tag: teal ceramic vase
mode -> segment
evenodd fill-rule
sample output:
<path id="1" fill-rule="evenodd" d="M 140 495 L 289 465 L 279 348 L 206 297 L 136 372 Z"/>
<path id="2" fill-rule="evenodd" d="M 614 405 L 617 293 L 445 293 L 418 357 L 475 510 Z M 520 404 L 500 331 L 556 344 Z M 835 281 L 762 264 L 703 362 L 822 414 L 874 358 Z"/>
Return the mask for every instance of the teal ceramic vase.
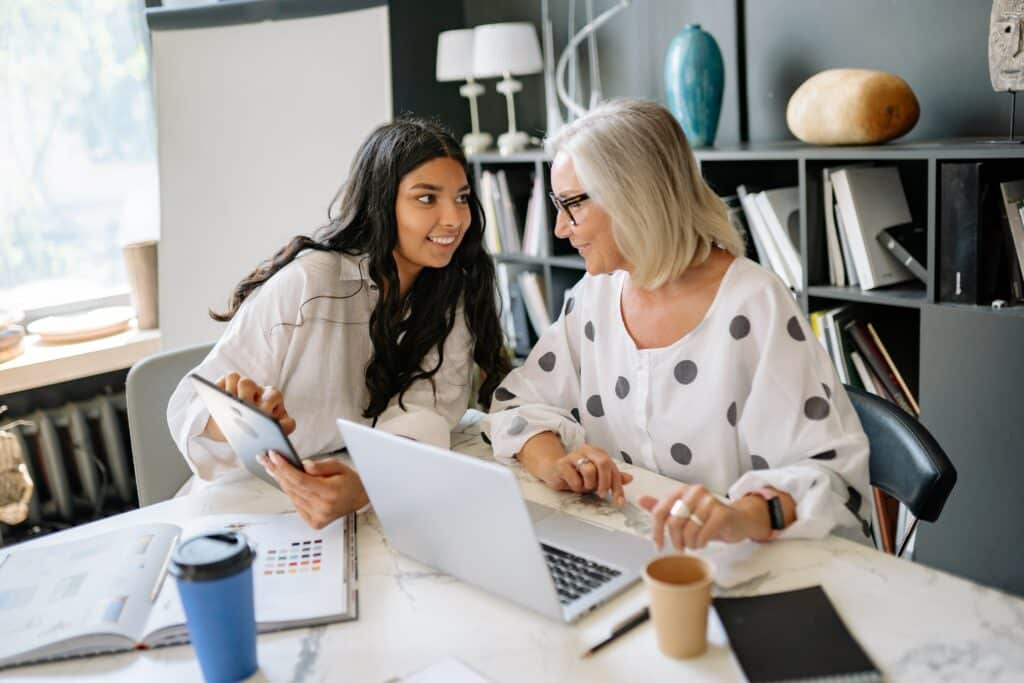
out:
<path id="1" fill-rule="evenodd" d="M 713 145 L 720 116 L 724 85 L 724 70 L 721 52 L 714 38 L 697 24 L 687 24 L 671 43 L 666 56 L 664 69 L 665 89 L 669 108 L 680 123 L 692 147 L 707 147 Z"/>

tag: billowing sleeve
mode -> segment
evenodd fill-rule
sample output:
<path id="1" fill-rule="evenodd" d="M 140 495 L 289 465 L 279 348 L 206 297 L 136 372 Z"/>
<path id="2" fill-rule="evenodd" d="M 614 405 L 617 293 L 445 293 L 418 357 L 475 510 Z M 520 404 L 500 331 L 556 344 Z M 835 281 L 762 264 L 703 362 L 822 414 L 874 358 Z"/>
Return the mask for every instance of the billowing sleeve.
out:
<path id="1" fill-rule="evenodd" d="M 753 376 L 750 391 L 742 405 L 737 405 L 739 449 L 749 455 L 749 463 L 743 463 L 744 472 L 728 491 L 733 500 L 764 486 L 788 493 L 797 504 L 797 521 L 780 534 L 785 538 L 820 538 L 837 526 L 860 526 L 866 535 L 870 531 L 866 519 L 871 519 L 867 439 L 855 410 L 828 357 L 816 339 L 790 294 L 780 286 L 765 288 L 749 298 L 733 320 L 732 332 L 750 332 L 749 356 L 742 360 Z"/>
<path id="2" fill-rule="evenodd" d="M 483 422 L 484 435 L 490 440 L 496 459 L 508 463 L 519 453 L 525 443 L 538 433 L 549 431 L 557 435 L 568 452 L 584 445 L 585 431 L 572 413 L 580 403 L 580 301 L 586 290 L 587 276 L 570 294 L 558 319 L 542 336 L 522 366 L 513 370 L 495 391 L 490 414 Z"/>
<path id="3" fill-rule="evenodd" d="M 450 434 L 467 410 L 472 386 L 473 356 L 474 341 L 466 323 L 464 310 L 461 304 L 457 310 L 453 327 L 443 345 L 443 363 L 432 378 L 420 379 L 412 383 L 401 398 L 394 397 L 375 423 L 377 429 L 431 444 L 446 449 L 450 448 Z M 425 356 L 421 367 L 432 368 L 437 364 L 438 354 L 435 348 Z"/>
<path id="4" fill-rule="evenodd" d="M 213 382 L 229 372 L 236 372 L 262 385 L 282 386 L 279 377 L 293 328 L 286 324 L 294 321 L 304 292 L 306 279 L 300 265 L 294 262 L 273 276 L 244 301 L 207 357 L 183 378 L 170 398 L 167 411 L 169 429 L 176 444 L 197 477 L 209 482 L 242 467 L 229 444 L 202 436 L 210 414 L 188 380 L 188 374 L 195 373 Z"/>

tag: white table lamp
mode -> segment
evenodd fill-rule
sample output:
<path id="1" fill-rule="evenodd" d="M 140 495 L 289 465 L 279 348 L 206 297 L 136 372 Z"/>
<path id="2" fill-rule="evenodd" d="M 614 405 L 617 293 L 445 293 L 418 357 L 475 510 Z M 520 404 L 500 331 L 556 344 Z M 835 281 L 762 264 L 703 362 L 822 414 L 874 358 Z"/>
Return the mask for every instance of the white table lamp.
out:
<path id="1" fill-rule="evenodd" d="M 501 154 L 505 155 L 527 148 L 530 138 L 525 132 L 517 131 L 513 95 L 522 90 L 522 83 L 511 76 L 541 73 L 543 66 L 540 44 L 533 24 L 526 22 L 481 25 L 474 29 L 473 72 L 477 78 L 503 77 L 496 87 L 497 91 L 505 95 L 508 114 L 509 130 L 498 137 L 498 147 Z"/>
<path id="2" fill-rule="evenodd" d="M 484 86 L 474 81 L 473 65 L 474 29 L 447 30 L 439 34 L 438 39 L 436 71 L 436 80 L 440 82 L 467 81 L 459 90 L 461 95 L 469 99 L 471 116 L 471 132 L 463 136 L 462 145 L 466 154 L 470 155 L 486 150 L 492 144 L 492 135 L 479 131 L 479 118 L 476 98 L 485 92 Z"/>

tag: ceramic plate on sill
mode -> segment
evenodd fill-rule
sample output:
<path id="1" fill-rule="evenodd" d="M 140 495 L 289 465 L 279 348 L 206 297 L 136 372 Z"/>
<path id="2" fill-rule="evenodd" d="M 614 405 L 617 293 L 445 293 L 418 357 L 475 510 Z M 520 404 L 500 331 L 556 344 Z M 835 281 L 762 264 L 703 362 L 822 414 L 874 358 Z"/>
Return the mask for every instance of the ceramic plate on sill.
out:
<path id="1" fill-rule="evenodd" d="M 0 332 L 12 324 L 20 323 L 24 316 L 22 311 L 14 309 L 4 309 L 0 308 Z"/>
<path id="2" fill-rule="evenodd" d="M 70 343 L 84 341 L 109 336 L 129 329 L 135 312 L 132 306 L 115 306 L 97 309 L 83 313 L 71 315 L 46 317 L 30 323 L 27 329 L 30 334 L 38 334 L 42 343 Z"/>

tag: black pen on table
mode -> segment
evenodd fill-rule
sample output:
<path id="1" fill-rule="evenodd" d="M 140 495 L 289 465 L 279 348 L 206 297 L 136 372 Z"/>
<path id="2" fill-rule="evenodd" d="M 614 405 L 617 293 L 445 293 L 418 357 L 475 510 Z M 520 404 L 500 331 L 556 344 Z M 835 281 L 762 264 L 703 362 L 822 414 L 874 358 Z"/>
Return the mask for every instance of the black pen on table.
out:
<path id="1" fill-rule="evenodd" d="M 608 636 L 591 647 L 581 655 L 584 658 L 589 657 L 618 638 L 649 619 L 649 607 L 644 608 L 618 625 Z"/>

